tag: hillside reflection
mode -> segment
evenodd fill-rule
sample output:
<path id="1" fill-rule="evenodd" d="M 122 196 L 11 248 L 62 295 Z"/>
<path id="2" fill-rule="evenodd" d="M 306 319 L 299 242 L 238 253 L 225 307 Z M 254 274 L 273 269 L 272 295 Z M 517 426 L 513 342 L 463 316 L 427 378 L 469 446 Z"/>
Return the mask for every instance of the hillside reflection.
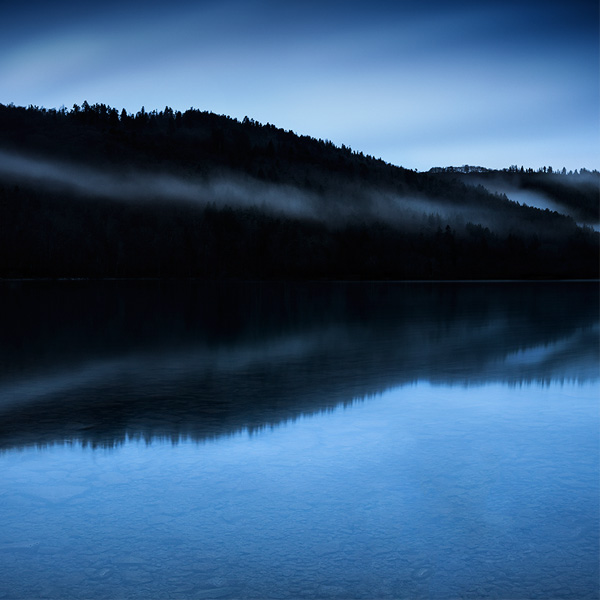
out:
<path id="1" fill-rule="evenodd" d="M 210 284 L 139 282 L 85 282 L 31 283 L 3 283 L 0 299 L 0 448 L 70 441 L 111 446 L 129 437 L 191 437 L 198 440 L 264 427 L 323 410 L 415 381 L 427 381 L 437 385 L 480 385 L 491 381 L 513 385 L 598 380 L 599 349 L 598 336 L 599 307 L 597 283 L 516 283 L 258 284 L 246 283 Z"/>

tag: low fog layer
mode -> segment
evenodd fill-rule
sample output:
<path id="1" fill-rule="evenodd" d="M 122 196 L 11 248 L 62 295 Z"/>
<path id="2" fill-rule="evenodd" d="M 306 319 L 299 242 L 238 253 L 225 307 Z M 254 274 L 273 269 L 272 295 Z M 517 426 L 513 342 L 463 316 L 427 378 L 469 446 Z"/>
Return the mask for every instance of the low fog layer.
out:
<path id="1" fill-rule="evenodd" d="M 217 207 L 247 208 L 252 207 L 271 213 L 289 217 L 321 221 L 333 226 L 342 226 L 352 222 L 384 221 L 398 227 L 411 228 L 420 227 L 429 215 L 436 215 L 455 226 L 463 226 L 469 221 L 498 229 L 500 222 L 498 214 L 488 209 L 445 203 L 437 199 L 404 196 L 371 188 L 357 189 L 341 181 L 335 188 L 319 193 L 288 185 L 262 181 L 243 175 L 217 176 L 207 179 L 195 179 L 167 173 L 153 173 L 130 169 L 108 172 L 85 165 L 22 155 L 12 152 L 0 151 L 0 176 L 16 184 L 22 183 L 84 197 L 135 202 L 183 202 L 201 206 L 213 205 Z"/>
<path id="2" fill-rule="evenodd" d="M 492 192 L 505 195 L 511 200 L 520 204 L 537 208 L 542 210 L 561 211 L 561 207 L 541 192 L 536 192 L 529 190 L 524 190 L 515 188 L 505 185 L 493 185 L 486 184 L 485 187 Z"/>
<path id="3" fill-rule="evenodd" d="M 296 217 L 310 217 L 312 213 L 311 201 L 307 194 L 289 186 L 266 185 L 258 181 L 249 179 L 242 181 L 239 177 L 206 181 L 195 181 L 165 173 L 155 173 L 126 170 L 119 172 L 107 173 L 88 166 L 31 157 L 0 151 L 0 175 L 15 182 L 32 183 L 38 186 L 85 196 L 128 201 L 181 201 L 204 205 L 213 203 L 218 206 L 245 207 L 254 206 Z"/>
<path id="4" fill-rule="evenodd" d="M 470 180 L 472 185 L 481 185 L 491 192 L 504 195 L 510 200 L 523 205 L 545 210 L 555 211 L 570 216 L 577 221 L 579 221 L 579 215 L 567 205 L 559 203 L 540 190 L 524 189 L 514 186 L 499 178 L 495 179 L 486 178 Z M 580 187 L 582 183 L 589 185 L 596 185 L 597 181 L 592 174 L 582 174 L 577 176 L 576 182 L 571 178 L 563 176 L 561 180 L 561 184 L 575 188 Z M 596 230 L 600 230 L 600 223 L 578 222 L 580 226 L 584 225 L 591 226 Z"/>

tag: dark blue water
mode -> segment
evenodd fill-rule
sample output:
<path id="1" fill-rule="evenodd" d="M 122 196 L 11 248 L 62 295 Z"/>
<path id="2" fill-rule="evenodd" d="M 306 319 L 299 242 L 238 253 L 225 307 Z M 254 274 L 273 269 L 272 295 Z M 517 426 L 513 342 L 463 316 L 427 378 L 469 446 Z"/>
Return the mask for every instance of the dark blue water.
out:
<path id="1" fill-rule="evenodd" d="M 599 598 L 599 320 L 597 284 L 234 284 L 217 286 L 79 282 L 4 286 L 1 302 L 0 463 L 0 598 Z"/>

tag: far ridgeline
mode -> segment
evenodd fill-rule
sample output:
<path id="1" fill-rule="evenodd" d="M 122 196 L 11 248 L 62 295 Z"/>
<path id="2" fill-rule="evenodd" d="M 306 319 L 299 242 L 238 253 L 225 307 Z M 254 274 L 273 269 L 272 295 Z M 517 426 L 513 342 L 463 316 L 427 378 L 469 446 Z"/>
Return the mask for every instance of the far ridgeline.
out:
<path id="1" fill-rule="evenodd" d="M 349 149 L 246 119 L 242 121 L 197 110 L 127 113 L 102 105 L 83 104 L 68 111 L 0 105 L 0 278 L 114 278 L 305 279 L 534 279 L 599 278 L 598 194 L 600 175 L 597 171 L 557 172 L 547 167 L 537 170 L 513 167 L 498 172 L 477 167 L 439 168 L 420 174 Z"/>

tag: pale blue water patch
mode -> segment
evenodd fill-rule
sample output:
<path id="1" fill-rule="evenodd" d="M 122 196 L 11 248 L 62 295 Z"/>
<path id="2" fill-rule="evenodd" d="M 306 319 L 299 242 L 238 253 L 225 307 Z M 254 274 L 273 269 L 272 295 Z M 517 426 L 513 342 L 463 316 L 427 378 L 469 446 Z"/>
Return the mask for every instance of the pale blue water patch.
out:
<path id="1" fill-rule="evenodd" d="M 583 383 L 435 385 L 422 381 L 276 425 L 224 435 L 206 441 L 128 438 L 110 448 L 82 446 L 79 442 L 5 450 L 0 456 L 0 598 L 597 598 L 599 547 L 599 386 L 597 378 Z"/>

